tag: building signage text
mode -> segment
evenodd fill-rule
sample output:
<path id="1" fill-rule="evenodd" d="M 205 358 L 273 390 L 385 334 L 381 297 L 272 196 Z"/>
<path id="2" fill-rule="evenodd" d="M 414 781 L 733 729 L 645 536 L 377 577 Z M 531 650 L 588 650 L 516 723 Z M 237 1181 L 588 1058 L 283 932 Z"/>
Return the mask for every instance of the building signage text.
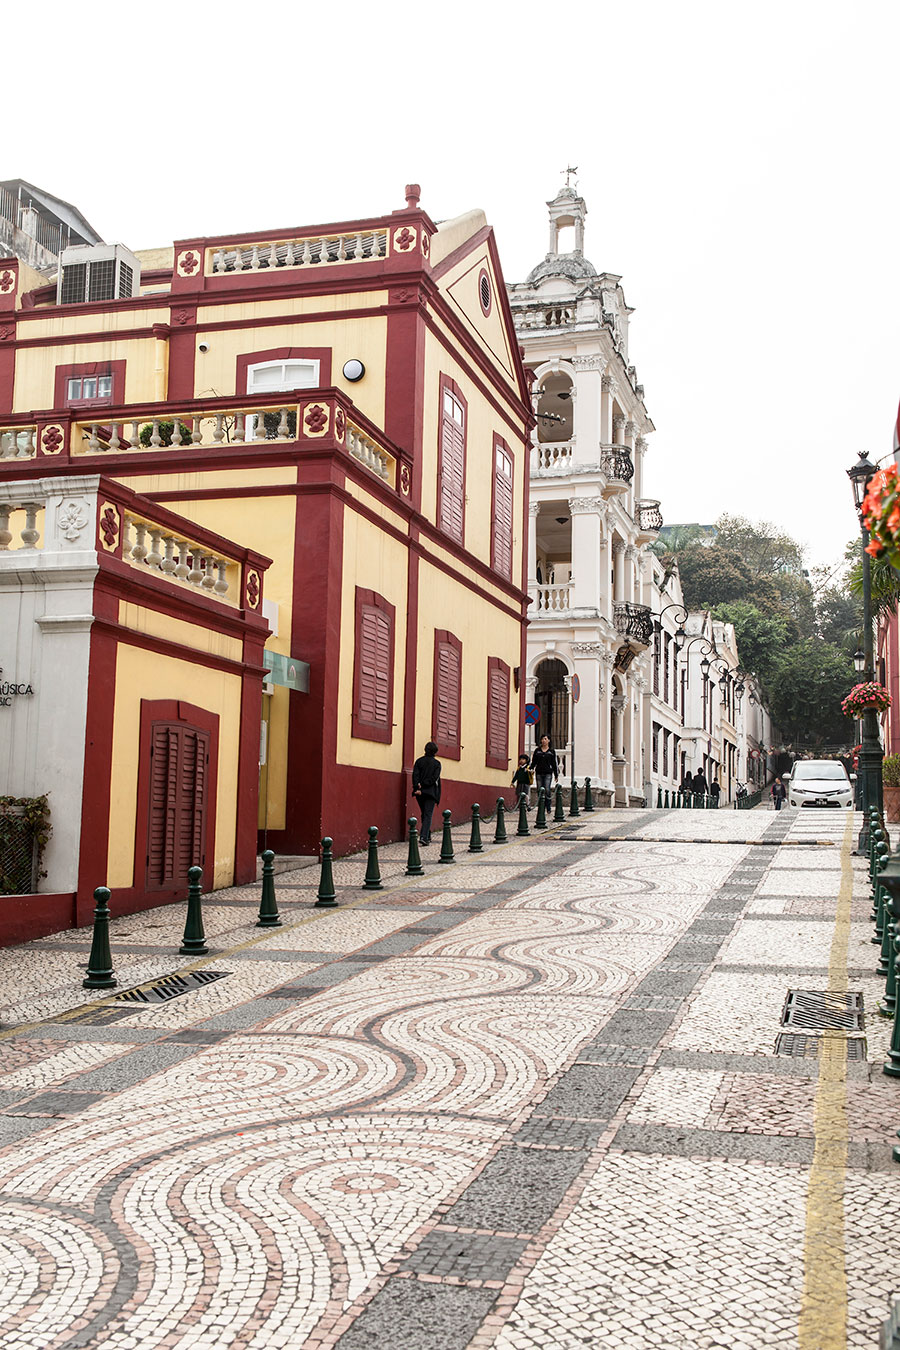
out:
<path id="1" fill-rule="evenodd" d="M 18 683 L 3 679 L 3 669 L 0 667 L 0 707 L 11 708 L 13 697 L 32 696 L 34 692 L 33 687 L 30 683 Z"/>

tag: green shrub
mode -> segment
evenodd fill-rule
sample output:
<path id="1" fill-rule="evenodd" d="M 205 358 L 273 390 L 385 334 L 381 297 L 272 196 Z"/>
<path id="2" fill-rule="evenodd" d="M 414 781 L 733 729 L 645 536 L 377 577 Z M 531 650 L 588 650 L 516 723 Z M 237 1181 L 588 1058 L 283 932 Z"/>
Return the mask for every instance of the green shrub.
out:
<path id="1" fill-rule="evenodd" d="M 156 448 L 171 447 L 174 430 L 174 421 L 159 421 L 157 425 L 161 443 L 160 447 L 151 447 L 151 440 L 153 429 L 152 423 L 146 424 L 140 429 L 139 438 L 142 445 L 146 447 Z M 182 440 L 182 446 L 188 446 L 192 444 L 190 428 L 181 423 L 180 428 Z"/>
<path id="2" fill-rule="evenodd" d="M 900 787 L 900 754 L 893 754 L 885 757 L 883 761 L 882 771 L 883 785 L 889 787 Z"/>

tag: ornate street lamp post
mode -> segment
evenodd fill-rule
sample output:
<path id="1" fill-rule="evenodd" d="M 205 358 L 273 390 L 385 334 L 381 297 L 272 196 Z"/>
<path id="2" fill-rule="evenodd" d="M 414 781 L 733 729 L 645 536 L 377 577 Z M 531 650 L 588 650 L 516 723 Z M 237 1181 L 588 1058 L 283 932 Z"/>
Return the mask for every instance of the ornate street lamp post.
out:
<path id="1" fill-rule="evenodd" d="M 878 720 L 875 710 L 870 707 L 863 712 L 861 746 L 858 757 L 859 807 L 863 814 L 863 823 L 858 842 L 857 854 L 865 854 L 868 849 L 870 807 L 875 806 L 880 814 L 883 810 L 882 777 L 883 750 L 881 745 Z M 870 462 L 865 451 L 861 451 L 857 462 L 846 472 L 851 481 L 854 504 L 860 525 L 863 586 L 863 681 L 874 681 L 874 656 L 871 603 L 871 561 L 866 549 L 870 537 L 862 516 L 862 504 L 870 480 L 876 471 L 876 466 Z"/>

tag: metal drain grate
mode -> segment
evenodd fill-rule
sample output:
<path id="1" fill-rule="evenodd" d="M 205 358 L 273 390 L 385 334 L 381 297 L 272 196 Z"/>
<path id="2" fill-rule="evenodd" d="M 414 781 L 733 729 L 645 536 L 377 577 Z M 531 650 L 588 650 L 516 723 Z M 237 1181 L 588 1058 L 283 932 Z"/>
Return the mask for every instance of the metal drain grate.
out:
<path id="1" fill-rule="evenodd" d="M 776 1055 L 806 1058 L 822 1058 L 846 1054 L 846 1060 L 865 1061 L 867 1048 L 865 1038 L 840 1038 L 822 1037 L 791 1033 L 779 1033 L 776 1039 L 775 1048 Z"/>
<path id="2" fill-rule="evenodd" d="M 862 993 L 856 992 L 789 990 L 782 1013 L 782 1025 L 796 1026 L 813 1030 L 862 1030 L 863 1007 Z"/>
<path id="3" fill-rule="evenodd" d="M 203 969 L 186 975 L 172 975 L 164 977 L 148 985 L 123 991 L 114 996 L 113 1001 L 145 1004 L 166 1002 L 227 976 L 230 972 Z"/>

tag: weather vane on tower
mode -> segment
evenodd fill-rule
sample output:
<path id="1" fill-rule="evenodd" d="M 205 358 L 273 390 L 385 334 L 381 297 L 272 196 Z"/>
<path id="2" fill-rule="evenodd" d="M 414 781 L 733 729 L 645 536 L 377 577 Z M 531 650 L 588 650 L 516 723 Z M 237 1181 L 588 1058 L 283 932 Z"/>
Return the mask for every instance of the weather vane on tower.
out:
<path id="1" fill-rule="evenodd" d="M 559 172 L 566 174 L 566 188 L 570 187 L 570 176 L 577 174 L 578 170 L 577 167 L 570 167 L 565 170 Z"/>

